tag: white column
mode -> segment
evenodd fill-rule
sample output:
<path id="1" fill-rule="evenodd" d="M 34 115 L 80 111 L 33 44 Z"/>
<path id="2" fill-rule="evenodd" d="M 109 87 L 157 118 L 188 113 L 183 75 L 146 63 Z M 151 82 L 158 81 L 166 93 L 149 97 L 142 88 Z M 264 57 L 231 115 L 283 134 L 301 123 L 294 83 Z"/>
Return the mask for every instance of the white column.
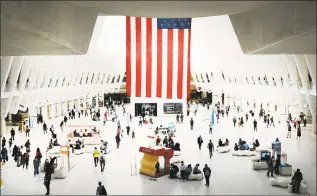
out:
<path id="1" fill-rule="evenodd" d="M 4 119 L 2 115 L 0 117 L 1 122 L 1 126 L 0 135 L 1 138 L 6 135 L 7 131 L 6 128 L 6 124 Z"/>
<path id="2" fill-rule="evenodd" d="M 9 89 L 10 95 L 7 104 L 4 105 L 5 109 L 4 110 L 4 116 L 7 116 L 8 112 L 10 112 L 13 96 L 12 92 L 15 91 L 16 91 L 17 81 L 21 68 L 24 58 L 24 56 L 17 56 L 19 57 L 14 57 L 11 67 L 9 78 Z"/>
<path id="3" fill-rule="evenodd" d="M 7 79 L 8 78 L 11 67 L 13 60 L 14 57 L 12 56 L 5 56 L 7 57 L 2 57 L 1 60 L 1 94 L 3 94 L 5 87 Z"/>
<path id="4" fill-rule="evenodd" d="M 294 55 L 294 57 L 299 73 L 303 86 L 304 91 L 306 95 L 306 97 L 309 107 L 310 111 L 312 115 L 316 115 L 316 108 L 314 108 L 313 98 L 314 97 L 310 95 L 308 91 L 308 71 L 306 65 L 306 61 L 304 55 Z"/>
<path id="5" fill-rule="evenodd" d="M 306 60 L 308 69 L 310 74 L 312 78 L 312 82 L 314 87 L 313 89 L 316 89 L 316 84 L 317 86 L 316 81 L 316 55 L 304 55 Z"/>
<path id="6" fill-rule="evenodd" d="M 299 87 L 297 75 L 296 70 L 296 65 L 293 56 L 289 55 L 285 55 L 285 60 L 287 67 L 288 70 L 290 75 L 290 79 L 292 80 L 296 93 L 297 102 L 301 111 L 304 111 L 303 107 L 302 102 L 299 91 Z M 295 115 L 297 115 L 296 113 Z"/>

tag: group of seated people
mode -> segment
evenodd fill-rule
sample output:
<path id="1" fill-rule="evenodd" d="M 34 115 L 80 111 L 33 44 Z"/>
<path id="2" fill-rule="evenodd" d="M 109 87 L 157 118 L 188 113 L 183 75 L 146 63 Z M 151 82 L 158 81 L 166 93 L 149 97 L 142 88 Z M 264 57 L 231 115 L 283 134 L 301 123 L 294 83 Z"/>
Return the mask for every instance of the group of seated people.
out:
<path id="1" fill-rule="evenodd" d="M 170 169 L 170 174 L 169 178 L 172 179 L 173 179 L 177 178 L 176 174 L 180 171 L 181 172 L 181 176 L 183 181 L 186 181 L 191 174 L 198 174 L 202 173 L 200 169 L 199 168 L 200 165 L 198 164 L 197 163 L 193 169 L 190 163 L 187 167 L 182 160 L 180 167 L 181 168 L 176 167 L 178 166 L 172 163 Z"/>
<path id="2" fill-rule="evenodd" d="M 97 127 L 92 128 L 94 129 L 88 130 L 86 128 L 84 132 L 81 128 L 79 132 L 76 131 L 78 130 L 74 130 L 73 135 L 75 137 L 93 137 L 93 133 L 96 134 L 100 134 L 100 131 L 95 128 Z"/>
<path id="3" fill-rule="evenodd" d="M 229 146 L 229 141 L 226 137 L 226 140 L 224 144 L 223 142 L 220 138 L 218 141 L 218 143 L 217 150 L 219 146 L 220 147 Z"/>
<path id="4" fill-rule="evenodd" d="M 172 137 L 169 136 L 168 138 L 166 135 L 163 141 L 163 143 L 164 147 L 174 149 L 174 151 L 180 151 L 180 145 L 177 141 L 174 145 L 174 139 L 173 141 Z M 157 135 L 156 141 L 156 145 L 159 145 L 161 141 L 161 138 L 158 136 Z"/>
<path id="5" fill-rule="evenodd" d="M 253 138 L 250 144 L 252 145 L 252 148 L 250 148 L 250 146 L 245 142 L 247 141 L 243 141 L 240 137 L 238 143 L 239 144 L 235 143 L 234 148 L 235 151 L 242 150 L 247 150 L 254 151 L 258 146 L 259 148 L 260 144 L 258 140 L 257 138 L 254 142 L 254 139 Z"/>
<path id="6" fill-rule="evenodd" d="M 50 139 L 49 145 L 47 150 L 53 149 L 54 146 L 60 146 L 60 144 L 59 144 L 57 139 L 56 138 L 53 142 L 53 139 Z"/>

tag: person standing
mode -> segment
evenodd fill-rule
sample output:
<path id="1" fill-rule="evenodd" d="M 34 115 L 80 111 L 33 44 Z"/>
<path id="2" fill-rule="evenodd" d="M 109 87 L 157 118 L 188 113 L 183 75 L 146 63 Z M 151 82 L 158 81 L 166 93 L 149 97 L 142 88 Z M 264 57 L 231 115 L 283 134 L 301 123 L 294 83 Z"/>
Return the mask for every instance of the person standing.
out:
<path id="1" fill-rule="evenodd" d="M 118 133 L 115 138 L 117 146 L 117 149 L 119 149 L 121 138 L 120 140 L 120 136 Z"/>
<path id="2" fill-rule="evenodd" d="M 39 175 L 39 171 L 40 161 L 36 155 L 33 161 L 34 171 L 34 177 L 37 175 Z"/>
<path id="3" fill-rule="evenodd" d="M 301 127 L 299 125 L 297 128 L 297 139 L 300 139 L 301 135 Z"/>
<path id="4" fill-rule="evenodd" d="M 128 125 L 126 126 L 127 134 L 129 137 L 130 130 L 130 126 Z"/>
<path id="5" fill-rule="evenodd" d="M 213 155 L 214 149 L 214 146 L 211 140 L 210 140 L 207 146 L 207 148 L 209 149 L 209 153 L 210 159 Z"/>
<path id="6" fill-rule="evenodd" d="M 205 166 L 203 170 L 203 171 L 205 178 L 206 184 L 205 184 L 208 188 L 209 186 L 209 182 L 211 171 L 211 170 L 206 163 Z"/>
<path id="7" fill-rule="evenodd" d="M 307 121 L 306 116 L 304 116 L 303 122 L 303 126 L 306 127 Z"/>
<path id="8" fill-rule="evenodd" d="M 47 133 L 47 126 L 45 122 L 43 124 L 43 130 L 44 134 Z"/>
<path id="9" fill-rule="evenodd" d="M 209 128 L 209 133 L 212 134 L 212 123 L 210 123 Z"/>
<path id="10" fill-rule="evenodd" d="M 249 116 L 247 112 L 245 116 L 246 118 L 246 122 L 248 122 L 248 118 Z"/>
<path id="11" fill-rule="evenodd" d="M 274 156 L 273 156 L 269 159 L 268 163 L 268 167 L 267 176 L 270 177 L 269 174 L 271 174 L 271 177 L 275 177 L 273 175 L 274 170 L 274 166 L 273 159 L 274 161 Z"/>
<path id="12" fill-rule="evenodd" d="M 104 186 L 104 184 L 103 186 L 101 182 L 98 182 L 98 186 L 96 191 L 96 195 L 107 195 L 107 192 Z"/>
<path id="13" fill-rule="evenodd" d="M 23 155 L 23 170 L 25 165 L 26 169 L 27 170 L 28 170 L 29 162 L 29 155 L 26 151 Z"/>
<path id="14" fill-rule="evenodd" d="M 274 128 L 275 127 L 274 122 L 273 116 L 271 116 L 270 120 L 271 122 L 271 126 L 272 124 Z"/>
<path id="15" fill-rule="evenodd" d="M 30 129 L 27 125 L 26 128 L 26 137 L 29 137 Z"/>
<path id="16" fill-rule="evenodd" d="M 203 140 L 201 136 L 201 134 L 197 139 L 197 140 L 199 147 L 200 151 L 201 150 L 201 146 L 203 142 Z"/>
<path id="17" fill-rule="evenodd" d="M 290 124 L 288 124 L 288 129 L 287 138 L 291 138 L 291 130 L 292 128 Z"/>
<path id="18" fill-rule="evenodd" d="M 68 120 L 67 116 L 64 116 L 64 122 L 66 126 Z"/>
<path id="19" fill-rule="evenodd" d="M 193 130 L 194 121 L 193 118 L 191 118 L 190 123 L 190 129 Z"/>
<path id="20" fill-rule="evenodd" d="M 279 170 L 281 163 L 281 158 L 280 154 L 277 154 L 277 158 L 276 159 L 274 168 L 275 174 L 279 175 L 280 174 Z"/>
<path id="21" fill-rule="evenodd" d="M 132 130 L 132 139 L 135 139 L 135 132 L 136 131 Z"/>
<path id="22" fill-rule="evenodd" d="M 254 131 L 257 131 L 257 122 L 255 118 L 253 122 L 254 127 Z"/>
<path id="23" fill-rule="evenodd" d="M 98 149 L 97 148 L 96 146 L 94 152 L 93 150 L 93 155 L 94 159 L 95 167 L 97 167 L 99 159 L 100 153 Z"/>
<path id="24" fill-rule="evenodd" d="M 236 125 L 237 120 L 235 116 L 233 119 L 234 128 Z"/>
<path id="25" fill-rule="evenodd" d="M 141 117 L 139 119 L 139 125 L 138 126 L 140 126 L 140 125 L 143 126 L 142 121 L 143 121 Z"/>
<path id="26" fill-rule="evenodd" d="M 12 128 L 10 132 L 12 141 L 14 141 L 15 137 L 14 139 L 15 135 L 15 130 Z"/>

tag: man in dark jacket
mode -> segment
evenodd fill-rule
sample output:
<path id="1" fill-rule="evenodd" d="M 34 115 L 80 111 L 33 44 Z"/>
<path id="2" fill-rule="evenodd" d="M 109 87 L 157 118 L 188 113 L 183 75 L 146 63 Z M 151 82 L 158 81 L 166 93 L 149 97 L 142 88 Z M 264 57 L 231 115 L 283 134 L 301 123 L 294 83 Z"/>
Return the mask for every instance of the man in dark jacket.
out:
<path id="1" fill-rule="evenodd" d="M 274 168 L 274 164 L 273 159 L 274 161 L 274 156 L 273 156 L 269 159 L 268 164 L 268 170 L 267 174 L 268 178 L 270 173 L 272 178 L 273 176 L 274 178 L 273 174 Z"/>
<path id="2" fill-rule="evenodd" d="M 45 122 L 43 124 L 43 130 L 44 134 L 47 133 L 47 126 Z"/>
<path id="3" fill-rule="evenodd" d="M 300 169 L 296 169 L 298 170 L 295 172 L 293 177 L 292 178 L 292 182 L 293 188 L 292 186 L 292 191 L 296 193 L 299 193 L 300 184 L 302 179 L 303 179 L 302 172 L 301 174 Z"/>
<path id="4" fill-rule="evenodd" d="M 192 131 L 193 129 L 194 121 L 191 117 L 190 123 L 190 127 Z"/>
<path id="5" fill-rule="evenodd" d="M 237 120 L 235 116 L 233 119 L 234 128 L 236 125 Z"/>
<path id="6" fill-rule="evenodd" d="M 101 182 L 99 182 L 98 185 L 96 192 L 96 195 L 107 195 L 107 192 L 104 186 L 104 184 L 103 186 Z"/>
<path id="7" fill-rule="evenodd" d="M 201 150 L 201 146 L 203 142 L 203 140 L 201 136 L 201 134 L 197 139 L 197 140 L 199 147 L 200 151 Z"/>
<path id="8" fill-rule="evenodd" d="M 120 135 L 118 133 L 115 138 L 117 145 L 117 150 L 119 148 L 121 139 L 120 140 Z"/>
<path id="9" fill-rule="evenodd" d="M 253 123 L 254 127 L 254 131 L 257 131 L 257 121 L 254 119 Z"/>
<path id="10" fill-rule="evenodd" d="M 15 134 L 15 130 L 12 128 L 10 132 L 12 141 L 14 141 Z"/>
<path id="11" fill-rule="evenodd" d="M 207 148 L 209 149 L 209 153 L 210 159 L 213 155 L 214 149 L 214 146 L 211 140 L 210 139 L 210 143 L 209 141 Z"/>
<path id="12" fill-rule="evenodd" d="M 275 174 L 279 175 L 279 168 L 281 164 L 281 158 L 280 154 L 277 154 L 276 162 L 274 168 Z"/>
<path id="13" fill-rule="evenodd" d="M 203 170 L 203 171 L 205 178 L 206 184 L 205 184 L 208 188 L 209 186 L 209 182 L 211 171 L 211 170 L 206 163 L 205 166 Z"/>

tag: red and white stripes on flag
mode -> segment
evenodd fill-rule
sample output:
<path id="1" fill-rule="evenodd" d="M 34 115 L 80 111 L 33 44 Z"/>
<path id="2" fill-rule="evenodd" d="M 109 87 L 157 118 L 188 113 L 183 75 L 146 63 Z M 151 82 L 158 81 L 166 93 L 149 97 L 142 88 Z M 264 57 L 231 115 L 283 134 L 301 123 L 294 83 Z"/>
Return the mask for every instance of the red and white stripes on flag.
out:
<path id="1" fill-rule="evenodd" d="M 127 95 L 133 97 L 146 97 L 150 98 L 155 97 L 171 99 L 187 99 L 190 92 L 190 49 L 191 29 L 157 29 L 157 18 L 128 17 L 126 19 L 126 87 Z"/>

